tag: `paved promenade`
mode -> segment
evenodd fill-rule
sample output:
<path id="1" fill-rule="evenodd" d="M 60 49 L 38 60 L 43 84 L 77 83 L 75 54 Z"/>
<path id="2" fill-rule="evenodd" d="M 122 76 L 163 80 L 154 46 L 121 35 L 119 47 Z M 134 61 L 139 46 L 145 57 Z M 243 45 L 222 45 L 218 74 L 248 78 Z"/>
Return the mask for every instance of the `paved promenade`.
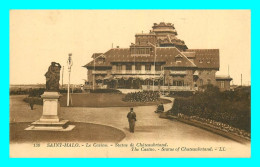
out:
<path id="1" fill-rule="evenodd" d="M 189 125 L 183 123 L 175 120 L 164 119 L 160 118 L 158 114 L 154 113 L 156 106 L 141 106 L 137 107 L 134 107 L 134 111 L 136 112 L 137 118 L 135 133 L 130 133 L 128 127 L 128 123 L 126 115 L 129 111 L 129 107 L 121 107 L 99 108 L 66 107 L 61 107 L 60 118 L 67 119 L 73 122 L 83 122 L 107 125 L 117 128 L 123 131 L 126 135 L 125 139 L 122 140 L 121 143 L 128 142 L 167 142 L 176 144 L 181 145 L 204 146 L 208 146 L 232 148 L 235 155 L 240 153 L 238 152 L 243 150 L 246 152 L 250 151 L 250 145 L 243 145 L 234 141 L 205 130 Z M 37 120 L 41 115 L 42 110 L 42 106 L 36 105 L 35 110 L 31 111 L 26 103 L 22 102 L 17 96 L 12 96 L 12 104 L 16 104 L 10 107 L 10 121 L 21 122 L 30 122 Z M 19 118 L 16 113 L 20 112 L 25 112 L 23 117 L 19 116 Z M 173 104 L 165 104 L 165 110 L 167 110 Z"/>
<path id="2" fill-rule="evenodd" d="M 126 135 L 125 141 L 132 140 L 144 140 L 151 139 L 159 141 L 171 139 L 176 141 L 181 140 L 179 141 L 191 140 L 195 141 L 208 142 L 212 141 L 217 142 L 233 142 L 233 141 L 224 137 L 218 135 L 196 127 L 188 125 L 178 121 L 159 118 L 159 115 L 154 112 L 157 106 L 140 106 L 134 107 L 134 111 L 135 111 L 137 115 L 137 120 L 136 125 L 135 134 L 129 133 L 127 117 L 126 116 L 129 111 L 129 107 L 119 107 L 97 108 L 75 107 L 61 107 L 61 111 L 59 114 L 61 118 L 69 120 L 72 122 L 83 122 L 100 124 L 107 125 L 117 128 L 123 131 Z M 23 96 L 11 96 L 11 104 L 15 104 L 10 106 L 10 122 L 32 122 L 40 118 L 42 111 L 42 106 L 38 105 L 35 105 L 35 110 L 30 110 L 29 105 L 22 101 Z M 172 107 L 172 102 L 164 105 L 166 111 Z"/>

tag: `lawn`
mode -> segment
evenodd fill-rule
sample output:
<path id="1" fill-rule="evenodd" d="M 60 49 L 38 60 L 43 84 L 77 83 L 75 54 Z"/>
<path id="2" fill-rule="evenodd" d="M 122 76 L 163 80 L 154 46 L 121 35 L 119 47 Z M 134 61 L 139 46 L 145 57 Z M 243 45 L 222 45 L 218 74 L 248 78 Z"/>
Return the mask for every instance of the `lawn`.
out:
<path id="1" fill-rule="evenodd" d="M 121 99 L 126 95 L 124 94 L 110 93 L 77 93 L 71 95 L 72 99 L 72 107 L 121 107 L 142 106 L 155 105 L 161 103 L 167 103 L 171 102 L 169 100 L 161 99 L 155 102 L 145 102 L 147 103 L 139 102 L 125 102 Z M 63 95 L 61 98 L 61 103 L 60 101 L 61 106 L 66 106 L 67 102 L 67 94 L 63 94 Z"/>
<path id="2" fill-rule="evenodd" d="M 88 123 L 84 123 L 74 122 L 69 124 L 76 125 L 76 127 L 71 131 L 59 131 L 29 131 L 23 130 L 32 124 L 30 123 L 32 122 L 22 122 L 24 123 L 18 122 L 20 123 L 10 123 L 10 142 L 13 143 L 17 143 L 31 142 L 35 143 L 40 142 L 111 142 L 116 143 L 121 141 L 125 136 L 125 135 L 122 131 L 112 127 L 108 126 Z"/>

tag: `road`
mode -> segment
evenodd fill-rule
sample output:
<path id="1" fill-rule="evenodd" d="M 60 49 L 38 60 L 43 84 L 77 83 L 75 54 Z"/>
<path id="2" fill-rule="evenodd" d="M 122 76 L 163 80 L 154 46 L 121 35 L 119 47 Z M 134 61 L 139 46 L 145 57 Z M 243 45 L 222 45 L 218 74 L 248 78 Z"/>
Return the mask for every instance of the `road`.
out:
<path id="1" fill-rule="evenodd" d="M 134 108 L 135 113 L 136 111 L 137 119 L 135 133 L 129 133 L 128 122 L 126 116 L 129 111 L 129 107 L 119 107 L 97 108 L 68 107 L 62 107 L 60 113 L 60 118 L 69 120 L 72 122 L 84 122 L 108 125 L 122 130 L 126 135 L 125 139 L 120 143 L 131 142 L 155 142 L 159 143 L 166 142 L 170 143 L 174 145 L 197 146 L 195 147 L 203 146 L 224 147 L 228 149 L 232 149 L 232 156 L 241 156 L 241 151 L 245 153 L 246 156 L 250 156 L 250 145 L 244 145 L 213 133 L 175 120 L 164 119 L 160 118 L 158 114 L 154 113 L 156 106 L 139 106 Z M 21 102 L 17 96 L 11 96 L 10 109 L 10 121 L 21 122 L 37 120 L 41 115 L 42 110 L 42 106 L 36 105 L 35 110 L 31 111 L 28 105 L 23 102 Z M 20 112 L 26 112 L 25 116 L 18 116 L 15 114 Z M 230 152 L 225 152 L 229 155 L 230 155 Z M 170 106 L 164 106 L 167 108 Z"/>

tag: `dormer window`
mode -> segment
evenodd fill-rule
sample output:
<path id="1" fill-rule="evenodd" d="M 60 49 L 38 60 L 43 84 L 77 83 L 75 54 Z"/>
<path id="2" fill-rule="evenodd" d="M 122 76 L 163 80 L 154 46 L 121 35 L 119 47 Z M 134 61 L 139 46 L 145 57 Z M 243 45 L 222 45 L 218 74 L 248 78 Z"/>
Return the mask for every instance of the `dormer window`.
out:
<path id="1" fill-rule="evenodd" d="M 104 63 L 104 58 L 99 58 L 97 61 L 98 64 L 100 64 Z"/>
<path id="2" fill-rule="evenodd" d="M 105 62 L 105 56 L 103 55 L 99 55 L 101 56 L 98 56 L 94 59 L 97 64 L 101 64 Z"/>
<path id="3" fill-rule="evenodd" d="M 182 61 L 182 57 L 179 53 L 176 57 L 175 55 L 175 61 L 176 63 L 180 63 Z"/>

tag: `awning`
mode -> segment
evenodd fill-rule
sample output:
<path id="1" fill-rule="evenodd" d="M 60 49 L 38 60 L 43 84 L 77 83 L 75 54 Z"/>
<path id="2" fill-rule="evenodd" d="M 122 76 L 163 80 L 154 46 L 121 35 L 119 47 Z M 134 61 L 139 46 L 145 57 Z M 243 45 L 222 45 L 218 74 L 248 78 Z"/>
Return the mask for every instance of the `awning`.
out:
<path id="1" fill-rule="evenodd" d="M 158 76 L 148 75 L 137 75 L 139 76 L 135 75 L 123 75 L 125 76 L 119 75 L 115 75 L 113 79 L 122 79 L 127 80 L 131 78 L 134 79 L 138 79 L 143 80 L 152 79 L 150 80 L 157 79 L 155 80 L 163 79 L 161 77 L 157 75 Z"/>
<path id="2" fill-rule="evenodd" d="M 103 79 L 106 80 L 112 80 L 114 78 L 111 76 L 107 76 Z"/>

